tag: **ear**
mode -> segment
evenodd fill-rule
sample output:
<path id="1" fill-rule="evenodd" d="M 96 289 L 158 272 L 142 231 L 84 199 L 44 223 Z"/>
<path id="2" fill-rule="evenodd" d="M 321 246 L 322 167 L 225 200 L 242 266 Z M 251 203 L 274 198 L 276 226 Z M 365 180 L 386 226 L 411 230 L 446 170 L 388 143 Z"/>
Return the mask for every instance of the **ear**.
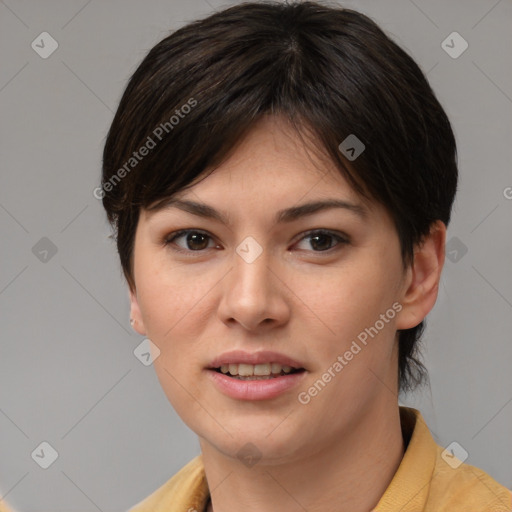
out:
<path id="1" fill-rule="evenodd" d="M 146 336 L 146 332 L 143 321 L 135 289 L 134 290 L 130 289 L 129 293 L 130 301 L 130 318 L 134 320 L 132 326 L 135 331 L 144 336 Z"/>
<path id="2" fill-rule="evenodd" d="M 414 248 L 414 256 L 412 265 L 408 268 L 404 282 L 401 300 L 402 309 L 397 317 L 396 328 L 401 330 L 415 327 L 424 319 L 431 310 L 436 302 L 441 274 L 445 258 L 446 226 L 441 220 L 432 224 L 429 234 Z"/>

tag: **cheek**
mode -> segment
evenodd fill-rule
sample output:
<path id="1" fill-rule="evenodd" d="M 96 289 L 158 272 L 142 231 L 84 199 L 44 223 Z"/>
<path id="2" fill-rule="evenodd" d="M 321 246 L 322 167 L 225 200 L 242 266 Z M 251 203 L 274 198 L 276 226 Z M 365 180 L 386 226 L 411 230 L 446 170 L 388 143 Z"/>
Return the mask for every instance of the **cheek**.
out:
<path id="1" fill-rule="evenodd" d="M 186 424 L 192 428 L 195 419 L 203 411 L 191 397 L 200 396 L 200 390 L 198 378 L 205 362 L 202 347 L 204 343 L 204 336 L 203 332 L 212 312 L 206 299 L 208 292 L 217 280 L 209 278 L 207 273 L 192 273 L 182 266 L 169 269 L 144 266 L 141 259 L 137 285 L 139 304 L 147 335 L 160 350 L 160 356 L 154 361 L 153 366 L 162 388 L 171 404 Z"/>
<path id="2" fill-rule="evenodd" d="M 146 265 L 141 259 L 137 284 L 139 303 L 147 336 L 160 349 L 160 354 L 154 363 L 155 370 L 163 388 L 172 404 L 180 411 L 183 404 L 189 408 L 190 395 L 184 389 L 195 395 L 197 382 L 205 362 L 205 346 L 209 343 L 204 334 L 208 332 L 208 325 L 212 323 L 215 313 L 211 298 L 219 281 L 218 272 L 202 270 L 192 265 L 176 265 L 172 268 L 167 268 L 163 265 L 156 265 L 154 260 Z"/>
<path id="3" fill-rule="evenodd" d="M 195 331 L 201 326 L 203 322 L 195 322 L 190 319 L 205 315 L 206 311 L 208 293 L 213 289 L 218 279 L 210 271 L 199 268 L 191 264 L 174 265 L 170 266 L 156 258 L 152 261 L 148 260 L 146 266 L 144 260 L 140 261 L 137 285 L 138 291 L 139 304 L 148 336 L 165 343 L 169 340 L 175 340 L 175 333 L 182 332 L 189 332 L 189 336 L 194 336 Z"/>
<path id="4" fill-rule="evenodd" d="M 314 308 L 332 333 L 345 341 L 351 340 L 366 328 L 372 326 L 392 305 L 396 299 L 397 284 L 399 279 L 396 262 L 380 260 L 375 258 L 360 260 L 323 278 L 317 282 L 317 292 L 310 295 Z"/>

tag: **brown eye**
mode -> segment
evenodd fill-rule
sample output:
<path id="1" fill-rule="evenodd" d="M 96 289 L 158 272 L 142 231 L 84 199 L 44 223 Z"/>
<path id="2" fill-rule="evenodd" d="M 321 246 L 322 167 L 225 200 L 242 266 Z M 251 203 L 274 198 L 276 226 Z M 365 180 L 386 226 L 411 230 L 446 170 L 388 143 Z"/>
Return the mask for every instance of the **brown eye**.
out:
<path id="1" fill-rule="evenodd" d="M 209 242 L 213 242 L 213 238 L 207 233 L 199 230 L 185 229 L 168 235 L 163 241 L 163 246 L 174 246 L 172 249 L 178 252 L 191 254 L 204 252 L 206 249 L 216 247 L 216 245 L 209 245 Z M 331 253 L 331 249 L 335 249 L 350 243 L 348 237 L 326 230 L 312 230 L 302 237 L 299 244 L 305 240 L 309 240 L 308 247 L 304 250 L 311 251 L 318 253 L 328 252 Z M 177 243 L 181 238 L 185 242 Z"/>
<path id="2" fill-rule="evenodd" d="M 314 252 L 325 252 L 340 245 L 344 245 L 349 243 L 349 240 L 347 238 L 337 234 L 330 231 L 322 230 L 314 230 L 316 231 L 311 231 L 304 236 L 301 241 L 309 239 L 309 245 L 313 248 Z"/>
<path id="3" fill-rule="evenodd" d="M 187 251 L 198 252 L 208 248 L 208 241 L 212 239 L 209 235 L 203 232 L 195 230 L 182 230 L 172 235 L 164 241 L 166 245 L 173 243 L 179 247 L 178 251 L 186 252 Z M 185 240 L 185 248 L 181 245 L 176 244 L 175 241 L 182 238 Z"/>

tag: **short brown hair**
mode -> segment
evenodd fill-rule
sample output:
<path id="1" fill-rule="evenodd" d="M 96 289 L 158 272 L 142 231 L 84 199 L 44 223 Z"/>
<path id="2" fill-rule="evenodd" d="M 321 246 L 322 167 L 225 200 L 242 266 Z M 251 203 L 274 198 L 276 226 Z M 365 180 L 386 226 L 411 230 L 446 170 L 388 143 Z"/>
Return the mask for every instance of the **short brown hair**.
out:
<path id="1" fill-rule="evenodd" d="M 382 204 L 391 214 L 399 236 L 404 267 L 412 262 L 413 248 L 428 233 L 433 221 L 440 220 L 448 225 L 458 180 L 456 145 L 450 122 L 419 66 L 368 17 L 354 10 L 327 6 L 311 1 L 286 3 L 267 1 L 234 6 L 183 26 L 153 47 L 132 76 L 123 95 L 109 131 L 104 149 L 101 195 L 108 219 L 114 228 L 123 272 L 131 289 L 135 288 L 132 265 L 134 238 L 141 208 L 158 207 L 158 202 L 184 189 L 214 170 L 262 115 L 283 114 L 300 134 L 308 132 L 314 135 L 320 148 L 337 166 L 357 192 Z M 426 370 L 417 357 L 419 340 L 425 326 L 424 321 L 413 328 L 399 331 L 399 360 L 398 377 L 401 390 L 412 389 L 427 378 Z M 366 147 L 356 160 L 349 162 L 338 146 L 350 135 L 355 135 Z M 144 147 L 144 156 L 137 154 Z"/>

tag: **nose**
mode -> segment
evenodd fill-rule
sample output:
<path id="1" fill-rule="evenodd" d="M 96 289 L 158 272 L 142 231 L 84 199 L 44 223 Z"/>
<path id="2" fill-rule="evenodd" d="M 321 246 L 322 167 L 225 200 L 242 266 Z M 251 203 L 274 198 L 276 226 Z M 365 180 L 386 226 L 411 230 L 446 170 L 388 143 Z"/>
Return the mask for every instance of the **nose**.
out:
<path id="1" fill-rule="evenodd" d="M 219 316 L 224 323 L 231 324 L 239 324 L 245 329 L 251 331 L 263 328 L 274 328 L 287 322 L 290 315 L 290 306 L 289 301 L 291 294 L 284 282 L 284 276 L 279 274 L 279 266 L 272 263 L 269 251 L 264 250 L 254 261 L 246 260 L 235 252 L 233 257 L 231 270 L 223 281 L 222 297 L 218 309 Z"/>

